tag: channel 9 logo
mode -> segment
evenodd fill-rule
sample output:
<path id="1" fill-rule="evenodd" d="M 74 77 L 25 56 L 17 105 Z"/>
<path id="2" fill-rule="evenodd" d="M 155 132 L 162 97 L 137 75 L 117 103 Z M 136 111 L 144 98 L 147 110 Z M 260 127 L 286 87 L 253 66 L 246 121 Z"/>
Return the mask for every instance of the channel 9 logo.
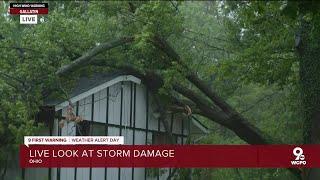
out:
<path id="1" fill-rule="evenodd" d="M 295 147 L 293 150 L 293 155 L 296 157 L 294 161 L 291 161 L 291 164 L 294 165 L 306 165 L 305 156 L 303 153 L 303 149 L 299 147 Z"/>

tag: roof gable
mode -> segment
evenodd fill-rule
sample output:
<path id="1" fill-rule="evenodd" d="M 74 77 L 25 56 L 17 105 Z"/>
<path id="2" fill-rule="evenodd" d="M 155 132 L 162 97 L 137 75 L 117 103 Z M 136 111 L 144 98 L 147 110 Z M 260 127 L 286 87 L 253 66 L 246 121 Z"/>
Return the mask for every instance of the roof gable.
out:
<path id="1" fill-rule="evenodd" d="M 121 74 L 117 73 L 119 74 L 95 74 L 91 77 L 84 77 L 80 78 L 75 87 L 70 94 L 70 101 L 73 103 L 93 94 L 101 90 L 111 86 L 119 82 L 126 81 L 130 81 L 138 84 L 142 83 L 140 79 L 134 76 L 130 75 L 125 75 Z M 69 104 L 69 102 L 68 101 L 58 100 L 55 100 L 47 102 L 48 105 L 54 105 L 56 110 L 56 111 L 61 109 Z"/>

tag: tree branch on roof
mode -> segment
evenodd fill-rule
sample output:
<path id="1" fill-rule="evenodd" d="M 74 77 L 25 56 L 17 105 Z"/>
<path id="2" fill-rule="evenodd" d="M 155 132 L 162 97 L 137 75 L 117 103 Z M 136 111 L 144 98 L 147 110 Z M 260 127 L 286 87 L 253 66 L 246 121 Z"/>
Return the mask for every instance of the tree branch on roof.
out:
<path id="1" fill-rule="evenodd" d="M 73 61 L 71 63 L 60 68 L 55 74 L 59 76 L 63 76 L 82 66 L 88 64 L 92 61 L 92 58 L 101 53 L 107 50 L 120 46 L 133 41 L 135 39 L 132 37 L 125 37 L 118 39 L 103 43 L 97 46 L 86 53 L 80 57 Z"/>

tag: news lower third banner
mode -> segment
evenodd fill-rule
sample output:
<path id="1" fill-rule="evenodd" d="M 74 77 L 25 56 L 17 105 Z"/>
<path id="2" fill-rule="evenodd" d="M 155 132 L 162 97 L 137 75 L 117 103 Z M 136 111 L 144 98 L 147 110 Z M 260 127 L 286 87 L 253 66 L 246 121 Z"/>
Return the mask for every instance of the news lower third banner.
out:
<path id="1" fill-rule="evenodd" d="M 29 145 L 20 145 L 20 164 L 22 168 L 41 167 L 136 167 L 169 167 L 192 168 L 225 168 L 240 167 L 283 168 L 303 168 L 320 167 L 320 145 L 303 145 L 299 146 L 295 145 L 105 145 Z"/>

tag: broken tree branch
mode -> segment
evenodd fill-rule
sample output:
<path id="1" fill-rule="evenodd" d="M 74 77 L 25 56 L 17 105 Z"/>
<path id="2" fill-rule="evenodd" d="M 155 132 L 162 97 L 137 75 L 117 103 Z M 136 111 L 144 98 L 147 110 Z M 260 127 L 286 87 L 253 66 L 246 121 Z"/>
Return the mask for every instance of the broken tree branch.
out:
<path id="1" fill-rule="evenodd" d="M 168 57 L 172 58 L 172 60 L 177 62 L 184 67 L 187 72 L 186 77 L 193 84 L 206 95 L 219 107 L 225 112 L 229 114 L 231 114 L 235 113 L 235 112 L 230 105 L 229 105 L 224 101 L 211 89 L 209 85 L 208 85 L 198 77 L 196 73 L 193 71 L 186 65 L 182 62 L 180 57 L 177 53 L 169 44 L 169 43 L 162 38 L 158 36 L 156 36 L 154 42 L 153 40 L 155 46 L 161 49 Z"/>
<path id="2" fill-rule="evenodd" d="M 68 73 L 72 71 L 77 68 L 87 64 L 91 62 L 92 58 L 101 53 L 105 51 L 119 46 L 133 41 L 135 39 L 132 37 L 126 37 L 118 39 L 103 43 L 97 46 L 91 50 L 75 60 L 71 62 L 71 63 L 60 68 L 55 74 L 59 76 L 63 76 Z"/>
<path id="3" fill-rule="evenodd" d="M 230 118 L 227 114 L 222 111 L 218 112 L 215 111 L 211 108 L 206 105 L 205 100 L 200 97 L 195 93 L 189 89 L 188 88 L 176 85 L 174 89 L 181 94 L 196 103 L 197 107 L 200 109 L 202 113 L 200 115 L 204 116 L 226 127 L 231 130 L 236 134 L 242 139 L 248 143 L 251 144 L 267 144 L 266 140 L 258 129 L 253 126 L 248 122 L 244 120 L 239 118 L 238 116 L 232 117 Z"/>

